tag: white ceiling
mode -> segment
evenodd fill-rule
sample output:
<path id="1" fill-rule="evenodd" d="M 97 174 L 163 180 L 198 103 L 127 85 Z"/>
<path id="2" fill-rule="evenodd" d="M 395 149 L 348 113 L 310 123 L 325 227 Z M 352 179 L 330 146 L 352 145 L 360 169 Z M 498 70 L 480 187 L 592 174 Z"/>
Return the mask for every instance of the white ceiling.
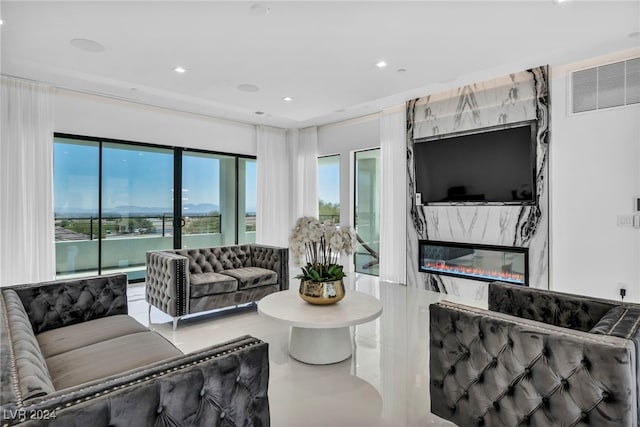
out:
<path id="1" fill-rule="evenodd" d="M 559 4 L 552 0 L 518 1 L 286 1 L 282 2 L 262 1 L 102 1 L 1 1 L 2 74 L 51 83 L 59 87 L 101 94 L 175 109 L 242 121 L 291 128 L 318 125 L 368 114 L 410 99 L 477 80 L 544 64 L 563 63 L 640 46 L 640 39 L 628 35 L 640 31 L 640 0 L 614 1 L 575 0 Z M 69 44 L 75 38 L 95 40 L 106 48 L 100 53 L 83 51 Z M 240 84 L 259 85 L 257 93 L 237 90 Z M 269 9 L 269 14 L 256 14 L 251 7 L 257 4 Z M 172 69 L 180 64 L 189 71 L 177 75 Z M 374 65 L 383 58 L 389 65 L 381 70 Z M 295 99 L 287 103 L 281 98 L 288 95 Z"/>

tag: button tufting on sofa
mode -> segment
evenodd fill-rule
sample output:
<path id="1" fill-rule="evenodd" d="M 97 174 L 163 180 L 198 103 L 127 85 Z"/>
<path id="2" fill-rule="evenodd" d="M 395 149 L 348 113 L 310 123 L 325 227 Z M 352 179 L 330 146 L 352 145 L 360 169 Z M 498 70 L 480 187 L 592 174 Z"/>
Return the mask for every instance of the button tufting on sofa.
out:
<path id="1" fill-rule="evenodd" d="M 174 330 L 180 318 L 185 315 L 257 301 L 268 294 L 289 288 L 288 249 L 261 245 L 244 245 L 157 251 L 149 251 L 146 255 L 145 293 L 148 304 L 157 308 L 174 318 Z"/>

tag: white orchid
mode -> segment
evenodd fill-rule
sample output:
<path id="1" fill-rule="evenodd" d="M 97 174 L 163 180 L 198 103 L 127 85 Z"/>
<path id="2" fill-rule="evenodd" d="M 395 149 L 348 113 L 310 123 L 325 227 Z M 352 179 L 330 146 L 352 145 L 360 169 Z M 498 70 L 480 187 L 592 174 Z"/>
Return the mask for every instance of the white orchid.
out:
<path id="1" fill-rule="evenodd" d="M 339 227 L 332 221 L 328 220 L 321 224 L 315 217 L 306 216 L 298 219 L 289 237 L 290 248 L 294 262 L 298 266 L 302 265 L 304 257 L 306 264 L 302 269 L 304 273 L 297 277 L 307 280 L 335 280 L 343 278 L 342 266 L 337 264 L 341 253 L 350 254 L 354 252 L 357 242 L 356 236 L 351 227 Z"/>

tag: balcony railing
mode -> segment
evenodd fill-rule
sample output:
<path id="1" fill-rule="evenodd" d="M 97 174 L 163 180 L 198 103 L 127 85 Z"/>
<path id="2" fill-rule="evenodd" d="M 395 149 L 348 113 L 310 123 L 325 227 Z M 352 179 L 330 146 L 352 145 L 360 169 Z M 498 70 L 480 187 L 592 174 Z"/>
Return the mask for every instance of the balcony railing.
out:
<path id="1" fill-rule="evenodd" d="M 102 217 L 102 238 L 107 239 L 140 237 L 164 237 L 173 235 L 173 216 L 166 214 L 152 216 Z M 56 232 L 56 241 L 83 240 L 93 240 L 99 238 L 99 219 L 93 215 L 86 217 L 56 217 L 54 221 Z M 183 235 L 198 234 L 213 234 L 222 232 L 222 215 L 196 215 L 183 216 L 182 223 Z M 250 218 L 255 225 L 255 216 L 247 216 L 247 226 Z"/>
<path id="2" fill-rule="evenodd" d="M 319 221 L 322 222 L 327 221 L 325 220 L 330 220 L 337 224 L 340 222 L 340 216 L 339 214 L 337 215 L 319 215 Z"/>

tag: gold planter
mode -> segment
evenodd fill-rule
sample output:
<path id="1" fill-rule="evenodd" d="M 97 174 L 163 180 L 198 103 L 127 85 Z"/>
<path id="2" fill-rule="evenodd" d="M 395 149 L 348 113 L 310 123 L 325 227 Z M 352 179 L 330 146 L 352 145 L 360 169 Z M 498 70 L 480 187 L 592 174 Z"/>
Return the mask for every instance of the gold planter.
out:
<path id="1" fill-rule="evenodd" d="M 345 289 L 342 279 L 334 281 L 317 282 L 301 280 L 299 291 L 300 297 L 308 303 L 316 305 L 327 305 L 336 303 L 344 298 L 345 294 Z"/>

